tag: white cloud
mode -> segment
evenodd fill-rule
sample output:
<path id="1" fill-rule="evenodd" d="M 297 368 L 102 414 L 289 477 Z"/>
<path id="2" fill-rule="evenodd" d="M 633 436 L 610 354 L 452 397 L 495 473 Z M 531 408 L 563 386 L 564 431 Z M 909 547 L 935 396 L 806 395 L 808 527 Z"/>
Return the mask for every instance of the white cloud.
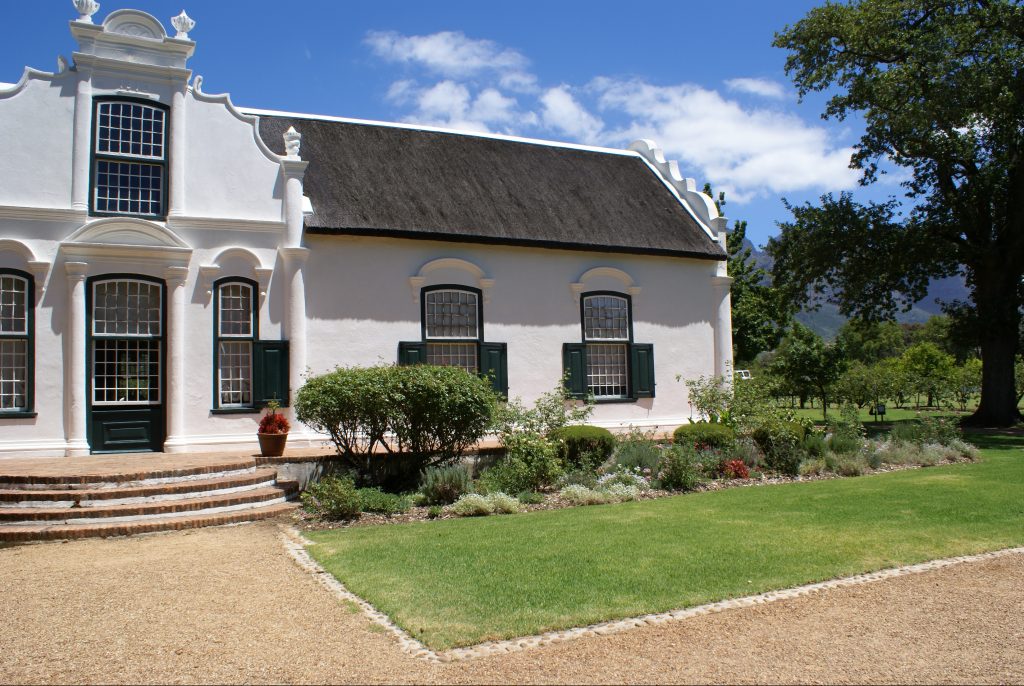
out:
<path id="1" fill-rule="evenodd" d="M 751 94 L 763 97 L 775 99 L 783 99 L 785 96 L 785 91 L 782 85 L 774 81 L 756 78 L 736 78 L 725 81 L 727 88 L 734 91 Z"/>
<path id="2" fill-rule="evenodd" d="M 573 96 L 566 85 L 562 85 L 548 90 L 539 98 L 542 106 L 541 121 L 545 127 L 586 143 L 596 143 L 603 129 L 603 122 L 585 109 Z"/>
<path id="3" fill-rule="evenodd" d="M 364 40 L 377 56 L 388 61 L 419 65 L 434 73 L 453 78 L 463 78 L 489 70 L 514 74 L 521 74 L 528 61 L 520 53 L 511 49 L 504 49 L 493 41 L 471 39 L 460 32 L 447 31 L 421 36 L 405 36 L 392 31 L 382 32 L 369 32 Z"/>
<path id="4" fill-rule="evenodd" d="M 653 138 L 670 157 L 680 159 L 684 173 L 706 179 L 725 190 L 739 203 L 759 195 L 811 189 L 847 189 L 856 185 L 858 173 L 848 168 L 852 148 L 835 146 L 824 128 L 810 125 L 794 114 L 764 109 L 748 109 L 716 92 L 694 84 L 656 86 L 637 80 L 595 79 L 589 87 L 598 94 L 599 106 L 603 112 L 624 117 L 628 123 L 604 136 L 610 144 L 625 145 L 637 138 Z"/>
<path id="5" fill-rule="evenodd" d="M 524 126 L 534 126 L 537 121 L 536 114 L 520 111 L 517 100 L 504 95 L 494 88 L 487 88 L 474 95 L 467 85 L 450 80 L 445 80 L 426 88 L 417 88 L 412 81 L 394 82 L 389 90 L 389 99 L 398 102 L 414 104 L 415 110 L 404 119 L 408 122 L 479 132 L 513 132 Z"/>

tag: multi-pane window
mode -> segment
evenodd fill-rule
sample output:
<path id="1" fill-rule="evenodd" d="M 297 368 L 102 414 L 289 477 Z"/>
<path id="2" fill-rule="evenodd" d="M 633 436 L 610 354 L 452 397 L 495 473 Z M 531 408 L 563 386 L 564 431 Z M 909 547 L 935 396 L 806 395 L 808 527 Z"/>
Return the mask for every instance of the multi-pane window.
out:
<path id="1" fill-rule="evenodd" d="M 629 395 L 629 301 L 623 297 L 602 294 L 584 297 L 583 305 L 584 340 L 586 344 L 586 363 L 587 386 L 596 398 L 625 397 Z"/>
<path id="2" fill-rule="evenodd" d="M 0 413 L 31 411 L 30 387 L 32 367 L 32 330 L 32 292 L 29 277 L 7 272 L 0 272 Z"/>
<path id="3" fill-rule="evenodd" d="M 105 214 L 126 214 L 146 216 L 162 216 L 165 212 L 167 145 L 166 147 L 167 111 L 159 106 L 130 101 L 103 101 L 96 102 L 94 146 L 95 159 L 93 173 L 93 212 Z"/>
<path id="4" fill-rule="evenodd" d="M 218 284 L 217 291 L 216 340 L 217 358 L 216 378 L 219 408 L 253 407 L 253 348 L 256 335 L 256 327 L 253 285 L 240 281 L 228 281 Z"/>
<path id="5" fill-rule="evenodd" d="M 460 367 L 471 373 L 478 373 L 479 367 L 480 314 L 479 295 L 475 292 L 464 290 L 444 288 L 425 291 L 424 296 L 423 325 L 427 363 L 436 365 Z"/>
<path id="6" fill-rule="evenodd" d="M 92 399 L 94 405 L 140 404 L 159 404 L 161 400 L 162 351 L 162 315 L 163 299 L 162 284 L 132 279 L 111 279 L 93 283 L 92 302 Z"/>

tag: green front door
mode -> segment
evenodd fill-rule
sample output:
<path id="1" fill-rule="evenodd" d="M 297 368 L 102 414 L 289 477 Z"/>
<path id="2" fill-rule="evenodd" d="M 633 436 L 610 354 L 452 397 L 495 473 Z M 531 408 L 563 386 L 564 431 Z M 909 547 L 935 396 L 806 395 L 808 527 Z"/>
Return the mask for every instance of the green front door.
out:
<path id="1" fill-rule="evenodd" d="M 87 290 L 88 334 L 88 428 L 90 447 L 93 453 L 114 452 L 161 451 L 165 437 L 163 392 L 164 386 L 165 320 L 164 284 L 159 280 L 133 275 L 109 275 L 90 279 Z"/>

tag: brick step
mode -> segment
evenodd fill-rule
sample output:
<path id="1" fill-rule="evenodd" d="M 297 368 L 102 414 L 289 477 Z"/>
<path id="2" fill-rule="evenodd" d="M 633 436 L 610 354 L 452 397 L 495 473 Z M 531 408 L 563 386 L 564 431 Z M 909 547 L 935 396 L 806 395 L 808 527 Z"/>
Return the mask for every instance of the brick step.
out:
<path id="1" fill-rule="evenodd" d="M 127 486 L 139 486 L 240 475 L 253 472 L 258 468 L 253 457 L 227 457 L 192 461 L 181 460 L 177 463 L 165 461 L 152 461 L 146 458 L 113 462 L 78 460 L 58 460 L 40 459 L 37 465 L 21 460 L 16 467 L 0 460 L 0 489 L 47 490 L 117 488 Z"/>
<path id="2" fill-rule="evenodd" d="M 114 505 L 197 497 L 201 494 L 212 495 L 272 485 L 276 477 L 276 470 L 272 468 L 260 468 L 250 471 L 204 479 L 186 479 L 162 483 L 139 485 L 122 484 L 117 486 L 89 489 L 66 489 L 40 490 L 19 488 L 11 489 L 0 489 L 0 508 L 23 507 L 93 507 L 101 505 Z"/>
<path id="3" fill-rule="evenodd" d="M 0 509 L 0 528 L 41 523 L 60 523 L 75 524 L 89 521 L 118 520 L 126 521 L 142 518 L 153 518 L 173 516 L 183 513 L 201 513 L 208 510 L 219 511 L 257 507 L 272 501 L 282 501 L 295 495 L 297 491 L 293 482 L 282 486 L 263 487 L 218 495 L 200 495 L 196 497 L 116 505 L 99 505 L 78 508 L 60 507 L 9 507 Z"/>
<path id="4" fill-rule="evenodd" d="M 233 524 L 261 520 L 289 513 L 299 505 L 287 502 L 231 511 L 208 513 L 196 513 L 167 517 L 118 522 L 105 522 L 101 520 L 94 522 L 71 524 L 42 523 L 16 526 L 0 526 L 0 542 L 10 543 L 49 540 L 58 540 L 100 537 L 126 536 L 163 531 L 168 531 Z"/>

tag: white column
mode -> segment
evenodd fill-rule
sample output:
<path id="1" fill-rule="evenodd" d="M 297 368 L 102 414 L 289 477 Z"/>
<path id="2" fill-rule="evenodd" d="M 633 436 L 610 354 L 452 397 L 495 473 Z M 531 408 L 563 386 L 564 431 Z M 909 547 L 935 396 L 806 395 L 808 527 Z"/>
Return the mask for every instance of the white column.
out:
<path id="1" fill-rule="evenodd" d="M 167 333 L 166 367 L 166 384 L 164 397 L 167 409 L 167 429 L 164 448 L 165 452 L 180 452 L 187 449 L 187 442 L 184 437 L 185 375 L 185 352 L 186 345 L 185 322 L 185 285 L 189 271 L 187 267 L 173 266 L 166 269 L 164 273 L 168 291 Z"/>
<path id="2" fill-rule="evenodd" d="M 68 290 L 67 319 L 65 326 L 65 412 L 66 456 L 89 455 L 86 418 L 87 399 L 86 394 L 86 327 L 85 282 L 89 264 L 82 262 L 66 262 Z"/>
<path id="3" fill-rule="evenodd" d="M 307 342 L 304 273 L 303 268 L 310 251 L 300 247 L 280 248 L 286 271 L 287 294 L 286 335 L 289 341 L 289 377 L 291 388 L 290 400 L 294 403 L 295 393 L 301 385 L 307 365 Z"/>
<path id="4" fill-rule="evenodd" d="M 733 380 L 733 365 L 731 319 L 731 302 L 730 287 L 733 279 L 729 277 L 715 276 L 713 282 L 714 296 L 717 302 L 716 322 L 714 335 L 715 343 L 715 375 L 723 377 L 726 386 L 731 387 Z"/>
<path id="5" fill-rule="evenodd" d="M 77 89 L 74 111 L 74 122 L 72 158 L 72 181 L 71 204 L 73 209 L 88 212 L 89 202 L 90 157 L 92 134 L 92 102 L 91 69 L 79 66 Z"/>
<path id="6" fill-rule="evenodd" d="M 182 84 L 173 94 L 170 116 L 170 148 L 169 167 L 170 201 L 168 215 L 173 217 L 186 215 L 185 171 L 186 167 L 186 111 L 185 92 L 188 85 Z"/>

